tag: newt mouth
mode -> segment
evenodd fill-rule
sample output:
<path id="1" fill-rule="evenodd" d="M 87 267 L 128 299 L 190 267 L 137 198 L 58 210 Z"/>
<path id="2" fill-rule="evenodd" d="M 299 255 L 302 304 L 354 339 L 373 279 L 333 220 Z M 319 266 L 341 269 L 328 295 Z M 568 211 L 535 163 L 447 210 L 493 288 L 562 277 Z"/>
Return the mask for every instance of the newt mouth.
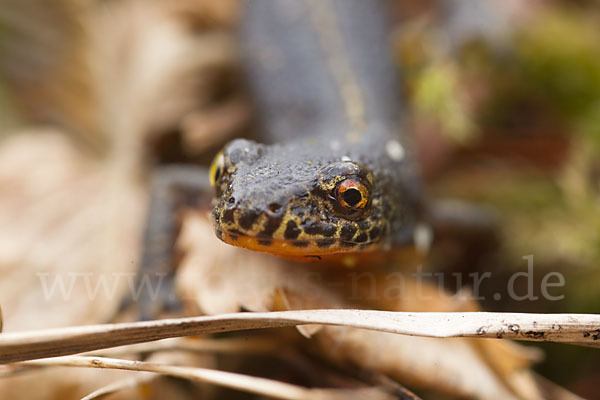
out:
<path id="1" fill-rule="evenodd" d="M 380 242 L 367 242 L 361 243 L 340 241 L 339 239 L 331 238 L 300 240 L 293 240 L 270 238 L 263 238 L 245 235 L 239 232 L 230 232 L 217 229 L 215 231 L 218 238 L 222 241 L 228 244 L 254 251 L 263 252 L 278 256 L 289 258 L 317 257 L 333 255 L 343 253 L 362 252 L 374 250 L 380 247 Z"/>

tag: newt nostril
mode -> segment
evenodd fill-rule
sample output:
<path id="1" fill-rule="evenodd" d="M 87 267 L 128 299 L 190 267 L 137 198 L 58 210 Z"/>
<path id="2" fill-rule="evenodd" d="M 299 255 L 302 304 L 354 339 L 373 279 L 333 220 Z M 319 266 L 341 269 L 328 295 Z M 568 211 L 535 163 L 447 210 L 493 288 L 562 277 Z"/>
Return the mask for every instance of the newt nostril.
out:
<path id="1" fill-rule="evenodd" d="M 236 202 L 236 201 L 235 197 L 232 196 L 228 198 L 226 207 L 228 208 L 226 209 L 231 209 L 235 208 Z"/>
<path id="2" fill-rule="evenodd" d="M 268 209 L 271 214 L 276 214 L 281 210 L 282 206 L 278 203 L 271 203 L 270 205 L 269 203 Z"/>

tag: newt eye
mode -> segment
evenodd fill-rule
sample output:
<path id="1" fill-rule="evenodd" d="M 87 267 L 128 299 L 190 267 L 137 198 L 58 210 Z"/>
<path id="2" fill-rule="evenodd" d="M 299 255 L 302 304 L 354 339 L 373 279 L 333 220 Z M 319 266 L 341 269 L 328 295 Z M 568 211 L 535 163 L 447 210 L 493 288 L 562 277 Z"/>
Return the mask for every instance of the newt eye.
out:
<path id="1" fill-rule="evenodd" d="M 209 173 L 209 177 L 211 186 L 216 187 L 222 177 L 224 170 L 224 164 L 225 162 L 223 153 L 221 150 L 215 157 L 210 167 Z"/>
<path id="2" fill-rule="evenodd" d="M 359 210 L 364 209 L 369 201 L 369 190 L 365 185 L 355 178 L 347 178 L 338 184 L 335 189 L 335 196 L 339 204 L 343 207 L 352 210 Z"/>

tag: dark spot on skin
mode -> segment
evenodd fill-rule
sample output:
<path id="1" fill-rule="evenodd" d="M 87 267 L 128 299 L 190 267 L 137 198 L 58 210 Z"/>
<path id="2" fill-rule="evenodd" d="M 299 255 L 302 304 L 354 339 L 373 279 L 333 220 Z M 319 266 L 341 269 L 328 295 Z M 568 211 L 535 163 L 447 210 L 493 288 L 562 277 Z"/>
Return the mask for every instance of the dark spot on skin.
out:
<path id="1" fill-rule="evenodd" d="M 512 324 L 508 326 L 508 330 L 517 334 L 519 333 L 520 327 L 518 324 Z"/>
<path id="2" fill-rule="evenodd" d="M 234 223 L 235 221 L 234 215 L 234 211 L 232 210 L 226 210 L 222 215 L 222 221 L 225 223 Z"/>
<path id="3" fill-rule="evenodd" d="M 309 220 L 302 223 L 302 228 L 304 232 L 310 235 L 317 235 L 321 233 L 321 225 L 319 222 L 311 221 L 313 220 Z"/>
<path id="4" fill-rule="evenodd" d="M 259 216 L 259 213 L 255 211 L 251 210 L 245 210 L 241 215 L 239 219 L 239 225 L 244 229 L 250 229 Z"/>
<path id="5" fill-rule="evenodd" d="M 284 234 L 285 239 L 292 240 L 297 238 L 301 232 L 301 230 L 300 230 L 295 222 L 290 220 L 287 224 Z"/>
<path id="6" fill-rule="evenodd" d="M 298 247 L 307 247 L 309 245 L 309 241 L 299 240 L 301 241 L 293 241 L 292 244 L 293 246 Z"/>
<path id="7" fill-rule="evenodd" d="M 277 217 L 273 218 L 268 218 L 265 225 L 264 229 L 257 235 L 260 237 L 272 237 L 273 233 L 277 230 L 280 225 L 282 221 L 282 217 Z"/>
<path id="8" fill-rule="evenodd" d="M 340 246 L 343 247 L 348 248 L 353 247 L 357 245 L 356 243 L 348 242 L 340 242 Z"/>
<path id="9" fill-rule="evenodd" d="M 590 337 L 590 333 L 588 332 L 584 332 L 583 335 L 584 338 L 586 338 Z"/>
<path id="10" fill-rule="evenodd" d="M 272 244 L 272 240 L 268 239 L 259 239 L 258 242 L 261 245 L 266 246 L 270 246 Z"/>
<path id="11" fill-rule="evenodd" d="M 337 229 L 335 225 L 330 224 L 311 221 L 309 220 L 301 226 L 307 234 L 312 235 L 321 235 L 327 237 L 331 237 L 336 233 Z"/>
<path id="12" fill-rule="evenodd" d="M 234 205 L 236 201 L 235 199 L 236 198 L 232 196 L 230 197 L 229 197 L 227 201 L 229 205 Z"/>
<path id="13" fill-rule="evenodd" d="M 544 337 L 545 336 L 545 332 L 535 331 L 530 331 L 532 330 L 525 332 L 524 335 L 525 336 L 532 338 L 539 339 Z"/>
<path id="14" fill-rule="evenodd" d="M 368 220 L 365 220 L 357 222 L 358 228 L 363 231 L 365 231 L 369 229 L 371 225 L 370 221 Z"/>
<path id="15" fill-rule="evenodd" d="M 236 229 L 232 229 L 227 231 L 229 232 L 227 233 L 234 235 L 238 235 L 240 236 L 244 234 L 240 231 Z"/>
<path id="16" fill-rule="evenodd" d="M 355 242 L 360 243 L 366 242 L 368 238 L 367 234 L 365 232 L 361 232 L 354 240 Z"/>
<path id="17" fill-rule="evenodd" d="M 323 226 L 322 235 L 326 237 L 330 237 L 334 236 L 337 231 L 337 227 L 335 225 L 331 224 L 323 224 Z"/>
<path id="18" fill-rule="evenodd" d="M 320 248 L 327 248 L 334 244 L 336 240 L 332 239 L 318 239 L 317 241 L 316 239 L 317 246 Z"/>
<path id="19" fill-rule="evenodd" d="M 223 234 L 224 233 L 220 230 L 218 228 L 215 232 L 216 236 L 221 240 L 222 240 Z"/>
<path id="20" fill-rule="evenodd" d="M 229 235 L 231 240 L 236 241 L 239 239 L 239 236 L 235 234 L 231 234 L 231 232 Z"/>
<path id="21" fill-rule="evenodd" d="M 369 239 L 372 241 L 376 240 L 379 236 L 381 232 L 380 228 L 376 227 L 373 227 L 369 233 Z"/>
<path id="22" fill-rule="evenodd" d="M 352 240 L 353 237 L 356 232 L 357 228 L 354 225 L 350 224 L 344 224 L 341 229 L 340 232 L 340 237 L 342 241 L 348 241 Z"/>
<path id="23" fill-rule="evenodd" d="M 593 340 L 595 341 L 600 339 L 600 329 L 598 329 L 594 332 L 597 332 L 593 335 L 592 336 Z"/>

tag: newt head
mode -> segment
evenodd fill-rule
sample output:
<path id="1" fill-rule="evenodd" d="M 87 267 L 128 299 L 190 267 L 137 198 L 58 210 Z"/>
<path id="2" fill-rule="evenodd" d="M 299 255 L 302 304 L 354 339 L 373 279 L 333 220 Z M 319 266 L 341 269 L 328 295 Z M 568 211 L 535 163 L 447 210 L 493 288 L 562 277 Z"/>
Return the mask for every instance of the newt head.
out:
<path id="1" fill-rule="evenodd" d="M 320 256 L 342 253 L 372 250 L 380 247 L 388 232 L 390 208 L 384 201 L 384 190 L 376 182 L 370 170 L 347 156 L 326 151 L 320 146 L 294 143 L 268 146 L 239 138 L 230 143 L 216 156 L 210 171 L 210 179 L 216 191 L 212 218 L 217 236 L 226 243 L 248 249 L 292 258 Z"/>

